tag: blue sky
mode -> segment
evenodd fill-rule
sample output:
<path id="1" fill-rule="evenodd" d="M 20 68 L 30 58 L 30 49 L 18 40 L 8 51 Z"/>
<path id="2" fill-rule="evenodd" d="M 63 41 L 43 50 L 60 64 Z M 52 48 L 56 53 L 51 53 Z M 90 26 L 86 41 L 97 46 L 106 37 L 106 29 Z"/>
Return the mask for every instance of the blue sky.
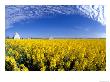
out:
<path id="1" fill-rule="evenodd" d="M 64 7 L 57 6 L 57 8 L 52 6 L 48 7 L 49 8 L 43 6 L 43 7 L 36 6 L 32 7 L 28 6 L 26 10 L 25 8 L 21 6 L 17 7 L 18 6 L 6 6 L 6 36 L 8 36 L 12 37 L 16 31 L 17 32 L 19 33 L 21 37 L 25 38 L 30 37 L 36 37 L 47 38 L 51 36 L 51 37 L 55 37 L 72 38 L 101 38 L 105 37 L 106 32 L 106 28 L 104 24 L 100 21 L 97 21 L 95 17 L 95 19 L 92 19 L 96 16 L 89 17 L 88 14 L 84 14 L 83 12 L 78 10 L 76 7 L 77 6 L 62 6 Z M 37 12 L 36 14 L 34 13 Z M 24 7 L 26 8 L 26 6 Z M 74 9 L 74 13 L 73 11 Z M 11 11 L 12 10 L 14 11 Z"/>

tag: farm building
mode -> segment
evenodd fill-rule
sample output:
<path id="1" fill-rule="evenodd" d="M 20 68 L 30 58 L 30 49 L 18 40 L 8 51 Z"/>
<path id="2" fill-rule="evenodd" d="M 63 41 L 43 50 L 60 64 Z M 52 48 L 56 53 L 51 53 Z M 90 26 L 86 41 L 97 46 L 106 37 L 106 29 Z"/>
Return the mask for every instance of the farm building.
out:
<path id="1" fill-rule="evenodd" d="M 20 39 L 20 35 L 16 32 L 14 36 L 14 39 Z"/>

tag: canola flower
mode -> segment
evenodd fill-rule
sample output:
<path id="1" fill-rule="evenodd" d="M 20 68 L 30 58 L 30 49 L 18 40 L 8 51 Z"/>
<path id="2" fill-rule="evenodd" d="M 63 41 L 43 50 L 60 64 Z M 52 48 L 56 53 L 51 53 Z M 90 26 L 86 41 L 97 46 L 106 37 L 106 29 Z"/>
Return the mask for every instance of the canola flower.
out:
<path id="1" fill-rule="evenodd" d="M 19 39 L 21 40 L 6 39 L 6 47 L 5 66 L 5 70 L 8 71 L 105 71 L 106 69 L 106 40 L 104 39 L 54 39 L 50 40 L 46 39 Z"/>

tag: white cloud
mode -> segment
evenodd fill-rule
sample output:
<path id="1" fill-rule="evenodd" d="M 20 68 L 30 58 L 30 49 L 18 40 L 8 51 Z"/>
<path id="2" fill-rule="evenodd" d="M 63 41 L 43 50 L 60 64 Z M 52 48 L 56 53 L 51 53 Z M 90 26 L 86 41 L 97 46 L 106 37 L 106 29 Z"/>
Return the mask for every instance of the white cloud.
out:
<path id="1" fill-rule="evenodd" d="M 104 6 L 99 5 L 93 6 L 95 5 L 84 5 L 82 6 L 77 6 L 77 7 L 84 15 L 85 13 L 85 17 L 86 16 L 93 19 L 94 20 L 95 20 L 101 23 L 101 24 L 105 25 L 105 21 L 104 10 Z"/>
<path id="2" fill-rule="evenodd" d="M 69 5 L 63 6 L 65 5 L 52 5 L 54 6 L 50 5 L 38 5 L 34 6 L 36 5 L 28 6 L 29 5 L 25 6 L 6 6 L 6 29 L 12 26 L 14 23 L 24 20 L 31 18 L 38 18 L 42 17 L 46 15 L 53 14 L 53 15 L 60 14 L 80 14 L 90 18 L 99 22 L 103 25 L 105 25 L 105 21 L 104 10 L 104 6 L 98 5 L 94 6 L 90 5 L 79 5 L 75 6 Z"/>

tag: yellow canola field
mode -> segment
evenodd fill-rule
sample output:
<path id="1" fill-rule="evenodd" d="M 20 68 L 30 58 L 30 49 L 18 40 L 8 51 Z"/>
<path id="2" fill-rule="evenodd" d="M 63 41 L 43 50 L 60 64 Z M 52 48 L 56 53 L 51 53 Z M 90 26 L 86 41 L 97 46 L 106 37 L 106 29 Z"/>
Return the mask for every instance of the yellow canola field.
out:
<path id="1" fill-rule="evenodd" d="M 6 50 L 5 57 L 5 70 L 8 71 L 105 71 L 106 69 L 106 40 L 104 39 L 54 39 L 50 40 L 46 39 L 19 39 L 21 40 L 6 39 L 6 47 L 5 45 Z"/>

